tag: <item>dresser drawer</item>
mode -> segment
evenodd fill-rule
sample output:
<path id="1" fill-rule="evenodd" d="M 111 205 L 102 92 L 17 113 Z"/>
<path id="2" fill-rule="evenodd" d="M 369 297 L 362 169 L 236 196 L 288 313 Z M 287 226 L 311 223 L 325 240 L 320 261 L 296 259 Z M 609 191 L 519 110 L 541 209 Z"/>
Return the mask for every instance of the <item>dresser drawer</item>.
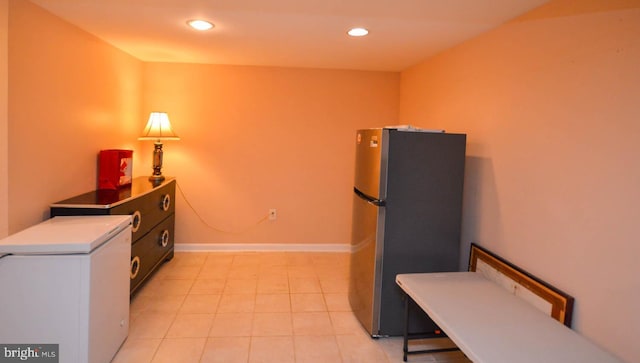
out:
<path id="1" fill-rule="evenodd" d="M 131 268 L 130 273 L 131 283 L 130 290 L 133 293 L 155 268 L 173 255 L 174 237 L 174 223 L 175 215 L 172 214 L 141 238 L 133 243 L 131 254 Z"/>
<path id="2" fill-rule="evenodd" d="M 132 235 L 132 239 L 134 242 L 144 236 L 161 221 L 170 215 L 174 214 L 175 208 L 173 197 L 175 194 L 175 182 L 171 182 L 156 189 L 151 192 L 116 206 L 110 209 L 110 214 L 128 214 L 133 216 Z"/>

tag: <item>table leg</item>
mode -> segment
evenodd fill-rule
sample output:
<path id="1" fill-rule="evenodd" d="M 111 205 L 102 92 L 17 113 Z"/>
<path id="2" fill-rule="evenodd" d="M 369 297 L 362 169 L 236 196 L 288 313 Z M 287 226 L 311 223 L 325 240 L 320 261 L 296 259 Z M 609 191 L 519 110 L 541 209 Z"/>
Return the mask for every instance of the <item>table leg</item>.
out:
<path id="1" fill-rule="evenodd" d="M 409 302 L 410 298 L 406 293 L 404 297 L 405 299 L 404 324 L 404 329 L 403 350 L 403 361 L 407 363 L 408 347 L 408 336 L 409 314 Z"/>

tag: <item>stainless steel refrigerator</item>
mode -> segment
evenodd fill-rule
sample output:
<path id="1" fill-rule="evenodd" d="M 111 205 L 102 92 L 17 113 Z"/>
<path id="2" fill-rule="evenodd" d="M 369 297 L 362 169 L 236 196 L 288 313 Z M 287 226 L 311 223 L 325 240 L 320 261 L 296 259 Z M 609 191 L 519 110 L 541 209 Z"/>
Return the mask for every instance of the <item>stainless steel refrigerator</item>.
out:
<path id="1" fill-rule="evenodd" d="M 356 136 L 356 158 L 353 203 L 349 300 L 354 313 L 371 336 L 401 335 L 403 330 L 404 303 L 401 291 L 395 282 L 395 276 L 400 273 L 458 271 L 466 135 L 424 131 L 406 128 L 358 129 Z M 418 308 L 410 312 L 411 331 L 432 332 L 437 328 Z"/>

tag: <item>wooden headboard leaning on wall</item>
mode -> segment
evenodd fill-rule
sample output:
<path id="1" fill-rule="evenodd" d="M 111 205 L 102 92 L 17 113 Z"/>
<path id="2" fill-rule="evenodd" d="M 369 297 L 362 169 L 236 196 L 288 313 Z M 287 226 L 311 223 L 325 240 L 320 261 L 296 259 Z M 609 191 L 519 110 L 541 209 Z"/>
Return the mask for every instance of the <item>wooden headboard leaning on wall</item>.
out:
<path id="1" fill-rule="evenodd" d="M 469 263 L 469 271 L 481 273 L 485 277 L 501 286 L 509 291 L 513 294 L 523 299 L 540 310 L 548 314 L 568 327 L 571 327 L 572 314 L 574 298 L 567 294 L 530 274 L 489 251 L 472 242 Z"/>

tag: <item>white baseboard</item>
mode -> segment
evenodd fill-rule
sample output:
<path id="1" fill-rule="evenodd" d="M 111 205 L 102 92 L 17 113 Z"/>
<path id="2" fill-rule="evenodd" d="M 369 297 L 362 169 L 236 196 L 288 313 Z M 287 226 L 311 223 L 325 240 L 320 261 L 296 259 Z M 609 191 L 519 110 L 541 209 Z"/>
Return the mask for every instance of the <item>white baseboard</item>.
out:
<path id="1" fill-rule="evenodd" d="M 254 244 L 210 243 L 176 243 L 173 251 L 180 252 L 265 252 L 267 251 L 274 252 L 350 252 L 350 245 L 346 244 Z"/>

